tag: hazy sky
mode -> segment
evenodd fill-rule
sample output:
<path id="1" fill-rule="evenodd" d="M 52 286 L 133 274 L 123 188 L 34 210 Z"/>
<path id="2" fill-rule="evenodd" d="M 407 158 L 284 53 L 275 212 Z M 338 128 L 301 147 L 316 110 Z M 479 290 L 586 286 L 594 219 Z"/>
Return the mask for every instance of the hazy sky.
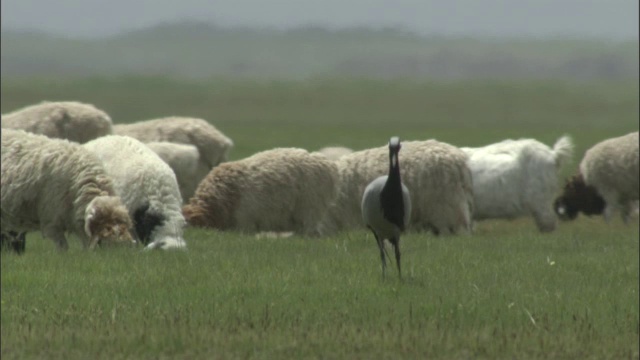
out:
<path id="1" fill-rule="evenodd" d="M 69 36 L 105 36 L 127 30 L 150 26 L 164 21 L 191 20 L 211 21 L 221 25 L 242 25 L 271 26 L 286 28 L 309 24 L 345 27 L 362 25 L 383 26 L 400 26 L 424 34 L 496 36 L 548 36 L 552 35 L 622 39 L 638 39 L 638 0 L 1 0 L 1 24 L 3 29 L 36 29 Z"/>

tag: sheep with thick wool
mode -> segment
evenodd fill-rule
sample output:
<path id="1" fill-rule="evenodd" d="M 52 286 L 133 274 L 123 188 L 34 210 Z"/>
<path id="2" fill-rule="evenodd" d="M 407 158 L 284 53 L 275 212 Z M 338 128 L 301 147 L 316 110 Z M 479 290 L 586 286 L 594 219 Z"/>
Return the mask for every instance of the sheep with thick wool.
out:
<path id="1" fill-rule="evenodd" d="M 475 209 L 474 216 L 475 220 L 492 219 L 510 219 L 532 215 L 540 232 L 549 232 L 555 230 L 557 217 L 553 209 L 553 201 L 559 190 L 558 172 L 562 166 L 572 159 L 573 147 L 572 140 L 567 136 L 563 136 L 557 140 L 552 148 L 534 139 L 507 140 L 477 148 L 461 147 L 469 156 L 469 166 L 472 172 Z"/>
<path id="2" fill-rule="evenodd" d="M 403 182 L 411 193 L 412 212 L 408 228 L 415 230 L 429 230 L 436 234 L 470 233 L 472 223 L 473 203 L 472 180 L 470 171 L 467 165 L 467 155 L 459 149 L 451 145 L 434 140 L 425 141 L 404 141 L 399 156 Z M 331 232 L 364 226 L 360 209 L 361 201 L 365 188 L 371 181 L 388 172 L 389 160 L 389 151 L 387 146 L 359 151 L 344 156 L 336 161 L 340 177 L 337 197 L 325 220 L 325 227 Z"/>
<path id="3" fill-rule="evenodd" d="M 234 145 L 233 141 L 204 119 L 188 117 L 171 116 L 128 124 L 118 124 L 114 126 L 114 134 L 134 137 L 144 143 L 161 142 L 168 142 L 195 146 L 198 152 L 198 163 L 192 172 L 177 171 L 176 175 L 183 191 L 183 198 L 186 202 L 194 193 L 196 187 L 212 168 L 228 159 L 228 155 Z M 194 159 L 192 154 L 183 158 L 190 162 Z M 160 149 L 157 145 L 154 149 Z"/>
<path id="4" fill-rule="evenodd" d="M 34 105 L 28 106 L 10 113 L 2 115 L 1 128 L 19 129 L 53 138 L 65 139 L 80 143 L 84 143 L 98 137 L 104 136 L 112 133 L 112 121 L 108 114 L 90 104 L 72 101 L 60 102 L 50 102 L 46 101 Z"/>
<path id="5" fill-rule="evenodd" d="M 329 159 L 335 161 L 346 155 L 350 154 L 354 152 L 352 149 L 342 146 L 328 146 L 320 149 L 315 152 L 325 156 Z"/>
<path id="6" fill-rule="evenodd" d="M 572 177 L 566 184 L 561 195 L 555 201 L 555 210 L 562 219 L 574 219 L 581 211 L 588 215 L 603 214 L 606 221 L 610 221 L 615 211 L 620 211 L 624 221 L 627 223 L 637 209 L 640 185 L 639 174 L 639 146 L 640 138 L 638 132 L 633 132 L 626 135 L 605 140 L 587 150 L 579 166 L 579 173 Z"/>
<path id="7" fill-rule="evenodd" d="M 181 211 L 182 200 L 176 178 L 171 168 L 156 154 L 143 143 L 131 137 L 114 135 L 110 135 L 93 140 L 83 145 L 88 150 L 95 154 L 103 163 L 106 171 L 113 179 L 115 192 L 119 195 L 128 210 L 133 222 L 132 232 L 136 235 L 137 239 L 149 248 L 185 248 L 186 244 L 183 238 L 183 229 L 185 221 Z"/>
<path id="8" fill-rule="evenodd" d="M 233 141 L 205 120 L 198 118 L 172 116 L 163 118 L 149 120 L 128 124 L 118 124 L 114 126 L 114 134 L 129 136 L 138 139 L 144 143 L 155 142 L 169 142 L 193 145 L 198 149 L 201 161 L 210 169 L 227 160 L 228 154 L 233 147 Z"/>
<path id="9" fill-rule="evenodd" d="M 112 180 L 107 174 L 100 160 L 77 143 L 29 133 L 19 130 L 3 129 L 1 137 L 1 227 L 4 235 L 22 233 L 39 229 L 43 236 L 54 241 L 60 250 L 67 250 L 68 244 L 64 233 L 69 232 L 77 235 L 85 247 L 92 248 L 101 243 L 133 243 L 132 238 L 128 230 L 132 223 L 127 211 L 120 198 L 116 196 Z"/>
<path id="10" fill-rule="evenodd" d="M 173 171 L 177 179 L 183 201 L 186 202 L 193 196 L 200 181 L 208 174 L 211 169 L 200 160 L 200 154 L 198 150 L 195 146 L 191 145 L 166 142 L 151 142 L 145 144 L 161 158 L 164 162 L 168 164 Z"/>
<path id="11" fill-rule="evenodd" d="M 241 160 L 224 163 L 214 168 L 200 184 L 193 198 L 182 209 L 188 223 L 193 226 L 214 228 L 221 230 L 237 230 L 254 233 L 267 231 L 280 232 L 292 231 L 301 235 L 314 236 L 324 235 L 320 220 L 335 197 L 338 175 L 335 163 L 318 154 L 311 154 L 305 150 L 293 148 L 278 148 L 261 152 Z"/>

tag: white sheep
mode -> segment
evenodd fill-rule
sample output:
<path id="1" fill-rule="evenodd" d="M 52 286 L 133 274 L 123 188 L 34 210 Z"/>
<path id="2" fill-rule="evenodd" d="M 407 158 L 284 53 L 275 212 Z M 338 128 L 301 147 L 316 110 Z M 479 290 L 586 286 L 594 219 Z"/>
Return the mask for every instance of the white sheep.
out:
<path id="1" fill-rule="evenodd" d="M 81 143 L 112 133 L 112 121 L 108 114 L 92 105 L 78 102 L 44 102 L 33 105 L 2 115 L 1 128 L 19 129 L 53 138 L 58 138 Z"/>
<path id="2" fill-rule="evenodd" d="M 562 195 L 555 201 L 555 210 L 562 219 L 574 219 L 580 211 L 588 215 L 603 214 L 606 221 L 610 221 L 615 211 L 620 210 L 624 221 L 627 223 L 637 209 L 640 185 L 639 174 L 639 146 L 640 138 L 638 132 L 633 132 L 626 135 L 605 140 L 587 150 L 579 166 L 579 173 L 567 182 Z"/>
<path id="3" fill-rule="evenodd" d="M 171 167 L 177 179 L 183 201 L 186 202 L 193 196 L 200 181 L 208 174 L 211 169 L 200 160 L 200 154 L 198 150 L 195 146 L 168 142 L 151 142 L 145 144 L 159 156 L 164 161 Z"/>
<path id="4" fill-rule="evenodd" d="M 227 160 L 228 154 L 234 145 L 233 141 L 205 120 L 197 118 L 183 117 L 167 117 L 157 119 L 149 120 L 128 124 L 118 124 L 114 126 L 114 133 L 118 135 L 123 135 L 133 137 L 145 143 L 152 142 L 169 142 L 193 145 L 197 147 L 200 154 L 201 161 L 210 169 Z"/>
<path id="5" fill-rule="evenodd" d="M 188 223 L 193 226 L 214 228 L 221 230 L 237 230 L 254 233 L 263 232 L 284 232 L 291 231 L 304 235 L 313 236 L 324 235 L 320 220 L 325 214 L 326 210 L 335 197 L 338 173 L 335 163 L 318 154 L 310 154 L 306 150 L 293 148 L 279 148 L 261 152 L 242 160 L 224 163 L 214 168 L 200 184 L 193 198 L 182 209 Z"/>
<path id="6" fill-rule="evenodd" d="M 459 232 L 470 233 L 472 224 L 473 200 L 471 173 L 467 165 L 467 155 L 456 147 L 434 140 L 426 141 L 403 141 L 402 146 L 402 180 L 411 193 L 411 202 L 413 207 L 408 229 L 419 230 L 430 230 L 435 234 L 454 234 Z M 325 227 L 331 232 L 364 226 L 360 211 L 360 203 L 366 186 L 374 179 L 388 172 L 389 160 L 389 151 L 387 146 L 359 151 L 344 156 L 336 161 L 340 177 L 338 194 L 335 202 L 330 208 L 329 214 L 325 219 Z"/>
<path id="7" fill-rule="evenodd" d="M 187 247 L 182 235 L 185 221 L 181 211 L 182 200 L 176 178 L 170 167 L 142 142 L 127 136 L 110 135 L 93 140 L 83 145 L 88 150 L 94 153 L 102 161 L 107 172 L 113 179 L 115 191 L 120 197 L 127 208 L 134 223 L 133 228 L 136 238 L 149 248 L 159 248 L 166 249 Z"/>
<path id="8" fill-rule="evenodd" d="M 540 232 L 554 231 L 558 219 L 553 209 L 553 201 L 559 190 L 558 172 L 561 166 L 571 160 L 573 149 L 572 140 L 567 136 L 563 136 L 556 141 L 553 149 L 534 139 L 507 140 L 477 148 L 461 147 L 469 156 L 469 166 L 472 172 L 475 209 L 473 218 L 477 220 L 490 219 L 510 219 L 532 215 Z"/>
<path id="9" fill-rule="evenodd" d="M 75 233 L 81 240 L 84 247 L 93 248 L 98 244 L 118 242 L 133 243 L 129 230 L 131 220 L 120 198 L 116 196 L 111 178 L 107 175 L 100 160 L 80 145 L 66 140 L 52 139 L 42 135 L 32 134 L 19 130 L 3 129 L 1 145 L 1 231 L 6 234 L 13 232 L 21 233 L 34 230 L 40 230 L 45 238 L 52 239 L 62 251 L 68 248 L 65 232 Z"/>
<path id="10" fill-rule="evenodd" d="M 335 161 L 348 154 L 353 153 L 353 150 L 349 148 L 341 146 L 327 146 L 329 147 L 324 147 L 315 152 L 325 156 L 329 159 Z"/>

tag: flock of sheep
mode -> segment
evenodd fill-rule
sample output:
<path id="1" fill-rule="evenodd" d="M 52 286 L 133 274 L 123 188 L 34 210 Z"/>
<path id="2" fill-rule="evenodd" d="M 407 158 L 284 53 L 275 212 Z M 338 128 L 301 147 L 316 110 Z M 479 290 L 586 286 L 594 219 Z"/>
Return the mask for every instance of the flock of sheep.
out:
<path id="1" fill-rule="evenodd" d="M 364 227 L 360 206 L 365 187 L 378 176 L 387 174 L 389 149 L 385 146 L 355 152 L 343 147 L 328 147 L 315 152 L 294 148 L 278 148 L 261 152 L 237 161 L 226 161 L 234 142 L 205 120 L 185 117 L 170 117 L 114 126 L 108 114 L 92 105 L 76 102 L 44 102 L 2 115 L 1 225 L 3 246 L 23 253 L 25 232 L 39 230 L 62 250 L 67 248 L 66 232 L 76 234 L 87 248 L 116 243 L 141 243 L 148 249 L 183 249 L 187 246 L 183 236 L 184 226 L 192 226 L 248 232 L 292 232 L 308 236 L 326 236 L 343 230 Z M 638 131 L 619 137 L 605 140 L 587 151 L 577 172 L 560 192 L 558 172 L 572 157 L 573 145 L 569 136 L 560 137 L 552 148 L 533 139 L 508 140 L 478 148 L 458 147 L 435 140 L 402 142 L 402 180 L 410 191 L 412 207 L 408 229 L 443 234 L 472 233 L 475 220 L 532 216 L 541 232 L 554 231 L 558 219 L 573 219 L 580 212 L 590 215 L 603 214 L 608 221 L 616 210 L 621 212 L 626 222 L 637 206 L 639 188 L 638 161 Z"/>

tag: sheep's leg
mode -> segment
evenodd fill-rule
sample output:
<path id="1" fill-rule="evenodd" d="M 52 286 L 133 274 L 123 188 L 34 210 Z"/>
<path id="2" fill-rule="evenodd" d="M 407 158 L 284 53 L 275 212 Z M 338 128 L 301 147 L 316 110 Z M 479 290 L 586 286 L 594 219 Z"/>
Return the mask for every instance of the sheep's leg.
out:
<path id="1" fill-rule="evenodd" d="M 532 212 L 536 224 L 539 231 L 544 233 L 554 231 L 556 227 L 557 221 L 557 217 L 552 208 L 541 210 L 535 210 Z"/>
<path id="2" fill-rule="evenodd" d="M 42 233 L 45 238 L 49 238 L 53 240 L 56 244 L 59 250 L 64 251 L 68 250 L 68 244 L 63 230 L 58 229 L 49 227 L 42 229 Z"/>
<path id="3" fill-rule="evenodd" d="M 615 212 L 615 207 L 608 204 L 605 207 L 603 214 L 604 219 L 606 223 L 610 223 L 613 216 Z"/>
<path id="4" fill-rule="evenodd" d="M 621 212 L 623 221 L 627 226 L 631 220 L 632 214 L 634 212 L 636 203 L 633 201 L 627 201 L 623 206 Z"/>

